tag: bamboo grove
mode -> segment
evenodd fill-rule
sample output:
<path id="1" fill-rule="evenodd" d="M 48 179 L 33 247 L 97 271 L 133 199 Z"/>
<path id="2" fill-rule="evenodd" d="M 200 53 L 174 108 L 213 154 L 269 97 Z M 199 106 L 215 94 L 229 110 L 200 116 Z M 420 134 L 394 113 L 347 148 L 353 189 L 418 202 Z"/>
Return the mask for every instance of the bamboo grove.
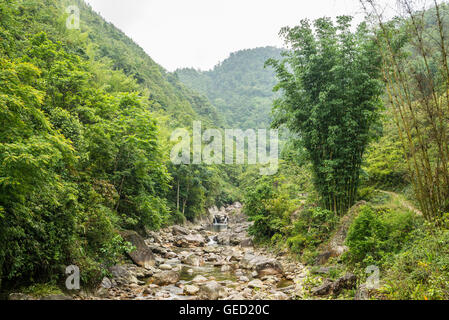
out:
<path id="1" fill-rule="evenodd" d="M 324 208 L 343 215 L 356 201 L 362 162 L 366 147 L 373 136 L 372 129 L 379 118 L 383 88 L 381 81 L 380 58 L 365 23 L 359 26 L 356 32 L 351 32 L 352 17 L 341 16 L 335 25 L 330 19 L 324 18 L 316 20 L 313 25 L 307 20 L 303 20 L 299 27 L 283 29 L 282 34 L 292 49 L 281 62 L 272 60 L 267 63 L 274 67 L 280 81 L 276 89 L 283 91 L 283 97 L 275 102 L 275 113 L 274 126 L 287 126 L 290 131 L 297 133 L 312 165 L 314 176 L 314 184 L 321 198 L 321 204 Z"/>
<path id="2" fill-rule="evenodd" d="M 431 10 L 425 10 L 424 4 L 418 1 L 402 0 L 397 2 L 400 12 L 398 18 L 386 22 L 376 1 L 361 1 L 364 7 L 378 27 L 377 41 L 383 62 L 383 74 L 387 87 L 387 95 L 407 159 L 411 180 L 413 184 L 417 200 L 426 219 L 437 222 L 449 208 L 449 176 L 448 165 L 449 155 L 448 142 L 449 88 L 449 71 L 447 54 L 448 46 L 448 33 L 447 22 L 443 17 L 447 17 L 449 7 L 434 0 Z"/>

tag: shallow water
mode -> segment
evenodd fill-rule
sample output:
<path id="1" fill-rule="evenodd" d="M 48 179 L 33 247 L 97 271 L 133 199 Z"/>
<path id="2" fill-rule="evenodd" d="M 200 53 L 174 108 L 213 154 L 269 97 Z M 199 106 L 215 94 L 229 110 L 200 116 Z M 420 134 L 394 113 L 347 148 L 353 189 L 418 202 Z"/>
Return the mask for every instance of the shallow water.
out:
<path id="1" fill-rule="evenodd" d="M 209 231 L 215 232 L 217 233 L 225 231 L 228 229 L 228 225 L 220 224 L 212 224 L 205 228 Z"/>
<path id="2" fill-rule="evenodd" d="M 212 265 L 204 265 L 206 266 L 199 267 L 183 266 L 180 275 L 180 280 L 188 282 L 192 281 L 198 274 L 207 278 L 214 277 L 218 281 L 224 281 L 229 280 L 234 282 L 238 282 L 238 278 L 232 271 L 226 272 L 222 272 L 220 267 L 216 267 Z M 190 269 L 193 269 L 193 273 L 186 272 Z"/>
<path id="3" fill-rule="evenodd" d="M 281 279 L 277 284 L 277 288 L 279 289 L 286 288 L 295 284 L 294 283 L 292 280 Z"/>

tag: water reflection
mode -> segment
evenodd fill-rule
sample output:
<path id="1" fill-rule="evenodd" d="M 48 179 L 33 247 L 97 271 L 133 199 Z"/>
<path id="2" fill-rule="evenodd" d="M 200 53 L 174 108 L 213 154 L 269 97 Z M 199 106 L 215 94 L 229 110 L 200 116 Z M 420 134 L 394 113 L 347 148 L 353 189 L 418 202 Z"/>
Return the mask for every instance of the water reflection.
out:
<path id="1" fill-rule="evenodd" d="M 228 225 L 226 224 L 212 224 L 207 228 L 209 231 L 216 232 L 220 232 L 224 231 L 228 229 Z"/>

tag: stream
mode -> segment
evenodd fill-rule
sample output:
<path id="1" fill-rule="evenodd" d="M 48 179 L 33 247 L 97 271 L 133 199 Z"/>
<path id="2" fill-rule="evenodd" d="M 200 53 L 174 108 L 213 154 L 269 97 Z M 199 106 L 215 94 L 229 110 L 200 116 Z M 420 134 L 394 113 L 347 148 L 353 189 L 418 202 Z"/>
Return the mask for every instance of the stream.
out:
<path id="1" fill-rule="evenodd" d="M 145 268 L 132 264 L 117 265 L 111 268 L 112 277 L 103 279 L 101 287 L 94 295 L 75 297 L 80 299 L 163 300 L 285 300 L 301 298 L 303 281 L 307 274 L 306 267 L 291 259 L 284 251 L 275 255 L 262 248 L 255 248 L 247 232 L 250 224 L 241 212 L 241 205 L 235 204 L 217 211 L 226 217 L 227 224 L 212 224 L 213 218 L 200 223 L 183 226 L 174 226 L 149 234 L 145 242 L 154 254 L 154 264 Z"/>

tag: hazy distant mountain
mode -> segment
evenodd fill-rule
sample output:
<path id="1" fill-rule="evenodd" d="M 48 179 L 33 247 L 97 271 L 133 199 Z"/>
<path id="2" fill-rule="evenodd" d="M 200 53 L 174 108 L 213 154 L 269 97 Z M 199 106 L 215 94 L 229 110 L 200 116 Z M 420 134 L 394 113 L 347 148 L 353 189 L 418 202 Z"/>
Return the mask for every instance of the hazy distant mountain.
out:
<path id="1" fill-rule="evenodd" d="M 282 50 L 274 47 L 262 47 L 260 48 L 243 50 L 233 53 L 225 60 L 209 71 L 198 71 L 191 68 L 179 69 L 175 73 L 183 83 L 207 96 L 211 102 L 224 117 L 228 125 L 237 128 L 264 128 L 269 126 L 272 103 L 275 96 L 272 90 L 277 81 L 272 69 L 263 65 L 270 58 L 279 58 Z"/>

